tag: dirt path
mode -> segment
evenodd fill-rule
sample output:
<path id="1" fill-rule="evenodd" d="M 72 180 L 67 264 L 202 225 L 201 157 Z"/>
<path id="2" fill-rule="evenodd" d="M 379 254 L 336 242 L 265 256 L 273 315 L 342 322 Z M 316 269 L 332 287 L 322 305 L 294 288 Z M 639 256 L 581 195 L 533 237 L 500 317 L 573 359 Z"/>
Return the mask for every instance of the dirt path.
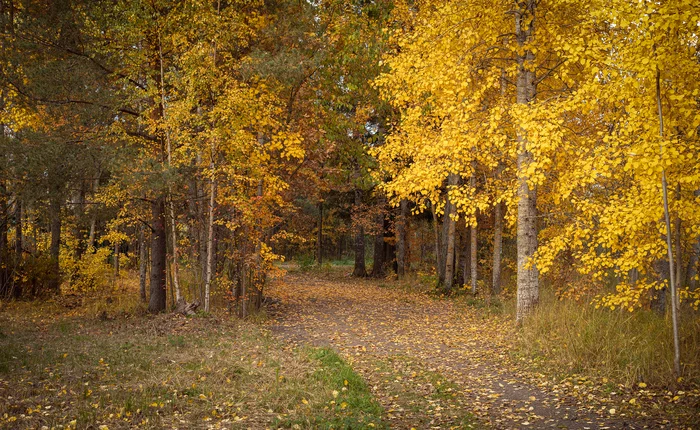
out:
<path id="1" fill-rule="evenodd" d="M 273 331 L 292 342 L 331 346 L 340 351 L 366 379 L 387 412 L 387 420 L 393 428 L 458 428 L 466 426 L 455 422 L 456 411 L 472 413 L 476 418 L 477 425 L 495 428 L 563 428 L 578 429 L 619 428 L 663 428 L 662 422 L 627 418 L 613 399 L 601 399 L 586 393 L 586 381 L 568 381 L 556 383 L 520 370 L 516 359 L 509 354 L 506 342 L 512 325 L 502 319 L 486 316 L 484 311 L 418 294 L 381 287 L 379 283 L 348 278 L 331 280 L 289 273 L 284 281 L 272 288 L 271 295 L 281 300 L 273 311 L 274 321 Z M 402 403 L 400 393 L 414 392 L 426 396 L 441 387 L 416 377 L 424 371 L 442 374 L 453 384 L 447 396 L 423 404 L 414 399 L 413 407 Z M 390 367 L 404 369 L 403 373 L 390 372 L 380 363 L 391 363 Z"/>

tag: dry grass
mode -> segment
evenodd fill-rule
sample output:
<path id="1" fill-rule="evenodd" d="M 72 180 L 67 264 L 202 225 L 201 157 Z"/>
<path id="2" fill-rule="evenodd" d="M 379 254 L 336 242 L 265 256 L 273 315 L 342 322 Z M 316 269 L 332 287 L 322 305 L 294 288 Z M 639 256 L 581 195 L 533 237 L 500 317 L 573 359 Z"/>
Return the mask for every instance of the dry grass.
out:
<path id="1" fill-rule="evenodd" d="M 4 428 L 121 428 L 206 428 L 220 426 L 227 428 L 264 428 L 277 427 L 316 428 L 329 427 L 335 423 L 373 423 L 379 428 L 381 411 L 351 368 L 330 350 L 292 350 L 277 342 L 260 325 L 231 319 L 224 314 L 189 318 L 173 315 L 150 316 L 143 313 L 135 292 L 112 297 L 109 305 L 103 300 L 86 303 L 74 312 L 56 303 L 3 303 L 0 313 L 0 426 Z M 97 318 L 107 310 L 108 320 Z M 354 381 L 345 387 L 344 380 Z"/>
<path id="2" fill-rule="evenodd" d="M 662 386 L 674 385 L 673 368 L 673 348 L 670 319 L 659 316 L 650 311 L 640 310 L 632 313 L 622 310 L 595 309 L 592 305 L 577 303 L 570 300 L 559 301 L 546 291 L 541 298 L 540 306 L 524 326 L 519 341 L 519 348 L 532 356 L 540 357 L 546 365 L 567 374 L 580 373 L 605 377 L 629 386 L 641 382 Z M 688 309 L 681 316 L 680 328 L 684 384 L 700 384 L 700 314 Z"/>

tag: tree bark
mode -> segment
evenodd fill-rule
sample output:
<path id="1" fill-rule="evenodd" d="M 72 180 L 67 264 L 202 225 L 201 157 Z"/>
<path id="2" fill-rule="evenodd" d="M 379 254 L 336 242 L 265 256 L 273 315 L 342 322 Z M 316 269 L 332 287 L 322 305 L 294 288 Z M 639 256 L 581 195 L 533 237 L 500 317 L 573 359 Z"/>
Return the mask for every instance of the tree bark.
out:
<path id="1" fill-rule="evenodd" d="M 521 325 L 526 315 L 532 311 L 539 301 L 539 277 L 537 269 L 534 265 L 532 259 L 537 249 L 536 198 L 536 189 L 528 184 L 528 177 L 525 172 L 528 166 L 533 160 L 533 156 L 528 147 L 528 141 L 525 132 L 522 128 L 517 128 L 518 153 L 517 158 L 518 207 L 517 220 L 517 290 L 516 323 Z M 517 55 L 518 73 L 516 87 L 517 92 L 516 103 L 526 105 L 535 100 L 535 77 L 532 69 L 535 56 L 531 50 L 524 47 L 532 41 L 534 31 L 536 0 L 516 0 L 515 25 L 516 38 L 519 48 L 523 50 L 523 54 Z"/>
<path id="2" fill-rule="evenodd" d="M 502 204 L 499 200 L 494 207 L 494 231 L 493 254 L 493 258 L 492 289 L 493 294 L 498 295 L 501 291 L 501 270 L 502 248 L 502 235 L 503 227 Z"/>
<path id="3" fill-rule="evenodd" d="M 444 268 L 445 266 L 443 257 L 439 223 L 434 202 L 431 202 L 431 209 L 433 225 L 435 248 L 436 267 L 436 271 L 438 278 L 438 285 L 444 285 Z"/>
<path id="4" fill-rule="evenodd" d="M 320 199 L 318 205 L 318 219 L 317 224 L 318 230 L 317 234 L 316 253 L 317 263 L 319 266 L 322 265 L 323 259 L 323 246 L 322 248 L 323 240 L 323 201 L 324 200 Z"/>
<path id="5" fill-rule="evenodd" d="M 50 248 L 51 272 L 48 283 L 48 288 L 50 292 L 55 293 L 59 292 L 61 282 L 59 258 L 60 253 L 61 231 L 61 226 L 62 222 L 61 217 L 61 199 L 58 191 L 54 190 L 50 200 L 50 221 L 51 239 Z"/>
<path id="6" fill-rule="evenodd" d="M 477 292 L 477 269 L 478 265 L 477 254 L 477 230 L 476 219 L 475 223 L 470 225 L 470 260 L 471 266 L 470 271 L 471 291 L 474 296 Z M 473 173 L 470 179 L 470 185 L 474 190 L 476 187 L 476 179 Z M 476 211 L 475 209 L 475 219 L 476 217 Z"/>
<path id="7" fill-rule="evenodd" d="M 165 219 L 165 198 L 161 196 L 151 203 L 152 215 L 151 258 L 150 291 L 149 311 L 153 313 L 162 312 L 166 310 L 166 269 L 167 253 Z"/>
<path id="8" fill-rule="evenodd" d="M 406 264 L 406 227 L 408 216 L 408 200 L 402 199 L 400 203 L 400 213 L 396 228 L 397 270 L 397 275 L 400 279 L 404 277 L 407 269 Z"/>
<path id="9" fill-rule="evenodd" d="M 179 280 L 179 258 L 176 220 L 172 195 L 172 186 L 168 182 L 168 200 L 169 220 L 171 239 L 172 254 L 171 259 L 171 276 L 175 291 L 175 300 L 178 305 L 182 298 Z M 162 47 L 162 43 L 160 37 L 160 33 L 158 33 L 158 42 L 160 74 L 160 94 L 161 98 L 160 102 L 161 106 L 160 112 L 162 116 L 163 121 L 167 121 L 166 111 L 166 100 L 164 78 L 164 69 Z M 172 146 L 169 130 L 165 126 L 163 129 L 165 137 L 168 168 L 172 169 Z"/>
<path id="10" fill-rule="evenodd" d="M 354 260 L 354 264 L 353 277 L 365 277 L 367 276 L 365 264 L 365 238 L 364 229 L 360 222 L 357 222 L 355 229 L 354 252 L 355 253 Z M 356 188 L 354 192 L 355 194 L 355 209 L 359 208 L 362 203 L 362 191 Z"/>
<path id="11" fill-rule="evenodd" d="M 208 211 L 207 236 L 206 260 L 205 275 L 204 308 L 205 312 L 209 312 L 210 306 L 210 292 L 214 269 L 214 215 L 216 200 L 216 188 L 217 186 L 214 174 L 214 144 L 212 144 L 212 160 L 210 166 L 212 170 L 212 176 L 210 184 L 210 195 Z"/>
<path id="12" fill-rule="evenodd" d="M 147 281 L 147 260 L 148 256 L 146 244 L 145 239 L 145 226 L 141 225 L 139 229 L 139 234 L 138 238 L 139 246 L 139 270 L 140 292 L 140 297 L 142 302 L 146 303 L 147 301 L 146 287 Z"/>
<path id="13" fill-rule="evenodd" d="M 700 239 L 695 241 L 693 246 L 693 250 L 689 258 L 687 273 L 687 279 L 690 290 L 694 290 L 698 288 L 698 280 L 696 279 L 698 274 L 698 267 L 697 269 L 700 253 Z"/>
<path id="14" fill-rule="evenodd" d="M 454 281 L 454 272 L 455 236 L 456 222 L 450 215 L 446 215 L 444 222 L 448 224 L 446 242 L 444 289 L 449 293 L 452 289 Z M 459 179 L 458 174 L 450 173 L 448 177 L 448 192 L 451 187 L 458 185 Z M 449 208 L 449 214 L 456 212 L 454 204 L 450 201 L 448 193 L 447 201 L 447 205 Z"/>
<path id="15" fill-rule="evenodd" d="M 440 265 L 439 277 L 440 282 L 443 287 L 446 283 L 447 252 L 448 239 L 450 226 L 450 216 L 452 212 L 452 207 L 447 196 L 445 198 L 445 205 L 442 226 L 440 240 L 440 256 L 442 264 Z M 448 186 L 449 184 L 449 175 L 448 177 Z"/>
<path id="16" fill-rule="evenodd" d="M 7 194 L 7 190 L 4 181 L 0 181 L 0 299 L 6 296 L 9 289 L 9 282 L 10 280 L 8 264 L 10 260 L 9 255 L 8 229 L 9 227 L 9 208 Z M 0 127 L 4 127 L 4 125 L 0 123 Z"/>
<path id="17" fill-rule="evenodd" d="M 15 252 L 18 263 L 22 260 L 23 248 L 23 221 L 24 209 L 22 200 L 18 196 L 16 202 L 16 210 L 15 218 L 16 216 L 15 237 Z"/>
<path id="18" fill-rule="evenodd" d="M 374 238 L 373 266 L 372 271 L 372 277 L 381 278 L 385 276 L 384 265 L 385 267 L 385 252 L 384 229 L 385 218 L 384 213 L 384 209 L 386 202 L 385 196 L 379 196 L 377 204 L 380 210 L 375 219 L 377 231 Z"/>
<path id="19" fill-rule="evenodd" d="M 471 253 L 471 246 L 469 234 L 469 230 L 465 224 L 465 236 L 463 240 L 464 246 L 464 257 L 462 263 L 462 285 L 466 286 L 470 284 Z"/>
<path id="20" fill-rule="evenodd" d="M 692 252 L 690 253 L 688 265 L 686 278 L 689 286 L 692 291 L 698 288 L 698 281 L 696 278 L 698 274 L 698 262 L 700 258 L 700 238 L 697 238 L 693 245 Z M 696 198 L 700 196 L 700 188 L 694 192 Z"/>
<path id="21" fill-rule="evenodd" d="M 684 273 L 683 269 L 682 244 L 681 245 L 682 228 L 680 214 L 677 214 L 675 220 L 675 234 L 674 234 L 676 254 L 676 263 L 675 267 L 676 271 L 676 276 L 675 278 L 677 286 L 682 287 L 685 282 L 683 278 Z M 677 184 L 676 191 L 676 200 L 680 201 L 681 197 L 681 188 L 680 184 Z"/>
<path id="22" fill-rule="evenodd" d="M 120 263 L 119 259 L 120 255 L 120 248 L 119 243 L 115 243 L 114 246 L 114 272 L 115 278 L 119 277 L 120 271 Z"/>

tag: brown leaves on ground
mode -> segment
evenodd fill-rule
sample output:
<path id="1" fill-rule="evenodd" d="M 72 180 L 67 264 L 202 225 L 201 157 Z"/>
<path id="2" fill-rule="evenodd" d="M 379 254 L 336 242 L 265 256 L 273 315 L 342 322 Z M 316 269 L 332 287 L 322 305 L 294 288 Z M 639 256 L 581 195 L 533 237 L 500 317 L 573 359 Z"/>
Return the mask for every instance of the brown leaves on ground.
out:
<path id="1" fill-rule="evenodd" d="M 124 313 L 100 319 L 93 312 L 65 314 L 65 309 L 51 304 L 18 302 L 0 307 L 0 429 L 129 429 L 133 428 L 174 429 L 224 428 L 229 429 L 265 429 L 282 420 L 307 421 L 310 410 L 302 401 L 319 404 L 332 399 L 331 391 L 335 389 L 315 376 L 319 364 L 306 353 L 278 343 L 261 326 L 223 315 L 189 318 L 174 314 L 140 316 Z"/>
<path id="2" fill-rule="evenodd" d="M 274 330 L 281 336 L 295 342 L 329 345 L 339 350 L 367 380 L 386 411 L 386 420 L 395 428 L 460 428 L 466 426 L 465 417 L 473 413 L 481 423 L 497 428 L 681 428 L 695 423 L 699 394 L 697 390 L 670 393 L 637 387 L 630 388 L 574 375 L 559 379 L 533 371 L 530 360 L 517 354 L 512 345 L 517 334 L 510 320 L 454 300 L 441 299 L 414 292 L 400 291 L 370 280 L 354 279 L 322 279 L 301 274 L 289 274 L 285 281 L 275 286 L 270 294 L 282 300 L 273 312 L 276 317 Z M 443 378 L 450 391 L 438 389 L 435 378 Z M 665 407 L 674 403 L 685 403 L 671 413 Z"/>

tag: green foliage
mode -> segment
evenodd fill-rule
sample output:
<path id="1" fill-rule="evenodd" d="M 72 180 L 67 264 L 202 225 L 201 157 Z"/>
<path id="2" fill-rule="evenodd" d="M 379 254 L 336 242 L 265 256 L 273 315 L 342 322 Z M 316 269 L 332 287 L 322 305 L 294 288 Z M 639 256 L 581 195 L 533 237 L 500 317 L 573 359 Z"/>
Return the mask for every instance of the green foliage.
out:
<path id="1" fill-rule="evenodd" d="M 336 352 L 328 348 L 320 348 L 309 351 L 309 356 L 318 362 L 319 366 L 312 376 L 324 386 L 326 396 L 313 403 L 303 398 L 302 404 L 308 406 L 310 410 L 306 418 L 301 419 L 280 421 L 276 424 L 283 427 L 303 426 L 316 429 L 345 429 L 376 428 L 389 428 L 381 421 L 382 408 L 373 397 L 364 381 Z"/>

